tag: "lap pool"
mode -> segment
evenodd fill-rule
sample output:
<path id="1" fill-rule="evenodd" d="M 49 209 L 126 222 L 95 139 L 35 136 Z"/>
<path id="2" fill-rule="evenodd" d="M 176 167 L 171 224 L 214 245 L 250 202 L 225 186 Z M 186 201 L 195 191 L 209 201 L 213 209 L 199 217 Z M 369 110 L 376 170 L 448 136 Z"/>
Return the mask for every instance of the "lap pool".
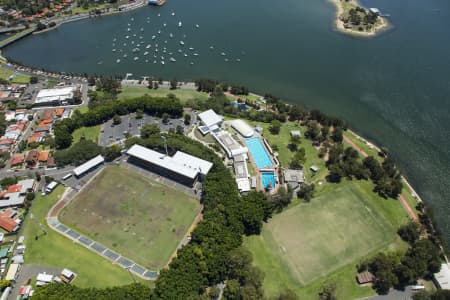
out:
<path id="1" fill-rule="evenodd" d="M 264 146 L 261 141 L 259 137 L 255 137 L 253 138 L 249 138 L 245 139 L 245 142 L 259 170 L 260 169 L 261 169 L 269 167 L 273 165 L 272 161 Z"/>

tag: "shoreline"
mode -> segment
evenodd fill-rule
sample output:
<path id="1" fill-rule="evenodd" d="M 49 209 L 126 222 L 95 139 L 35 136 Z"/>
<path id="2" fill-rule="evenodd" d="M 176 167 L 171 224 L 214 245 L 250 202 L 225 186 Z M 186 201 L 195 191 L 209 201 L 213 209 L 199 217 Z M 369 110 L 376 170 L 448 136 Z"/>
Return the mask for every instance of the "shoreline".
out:
<path id="1" fill-rule="evenodd" d="M 374 37 L 380 34 L 390 28 L 390 25 L 386 18 L 379 16 L 378 18 L 382 23 L 376 26 L 375 26 L 373 30 L 368 32 L 366 31 L 359 31 L 345 28 L 344 23 L 340 20 L 340 16 L 344 13 L 344 10 L 341 3 L 341 0 L 327 0 L 331 3 L 336 7 L 336 14 L 333 28 L 339 32 L 357 37 L 368 37 L 366 38 Z M 366 8 L 360 4 L 357 0 L 353 0 L 355 4 L 361 7 Z"/>

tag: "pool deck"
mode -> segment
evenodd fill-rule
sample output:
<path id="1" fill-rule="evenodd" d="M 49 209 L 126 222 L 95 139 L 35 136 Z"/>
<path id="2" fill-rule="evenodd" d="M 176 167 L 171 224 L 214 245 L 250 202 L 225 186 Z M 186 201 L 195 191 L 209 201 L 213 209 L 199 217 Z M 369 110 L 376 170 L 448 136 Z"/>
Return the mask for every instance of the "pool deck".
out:
<path id="1" fill-rule="evenodd" d="M 275 178 L 277 183 L 274 188 L 269 192 L 274 195 L 278 190 L 281 185 L 278 179 L 279 163 L 276 157 L 276 153 L 274 153 L 270 146 L 263 136 L 256 133 L 252 138 L 259 138 L 266 152 L 269 156 L 272 162 L 272 166 L 267 167 L 259 169 L 249 148 L 249 160 L 252 166 L 256 173 L 257 186 L 257 190 L 266 191 L 263 186 L 261 174 L 263 172 L 274 172 Z M 242 141 L 245 142 L 245 138 L 241 138 Z"/>

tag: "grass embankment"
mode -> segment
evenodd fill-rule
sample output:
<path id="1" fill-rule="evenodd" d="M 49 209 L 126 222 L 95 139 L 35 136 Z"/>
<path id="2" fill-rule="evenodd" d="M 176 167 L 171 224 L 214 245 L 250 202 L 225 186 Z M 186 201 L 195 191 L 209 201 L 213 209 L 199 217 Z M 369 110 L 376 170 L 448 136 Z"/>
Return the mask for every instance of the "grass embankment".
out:
<path id="1" fill-rule="evenodd" d="M 130 276 L 127 271 L 112 263 L 95 253 L 81 246 L 49 228 L 46 222 L 46 215 L 55 202 L 56 203 L 63 192 L 63 187 L 59 185 L 50 195 L 43 196 L 38 192 L 31 209 L 34 219 L 30 219 L 29 213 L 20 232 L 25 236 L 26 249 L 25 256 L 25 263 L 30 264 L 63 268 L 68 268 L 79 274 L 74 284 L 81 287 L 103 287 L 120 285 L 132 283 Z M 40 222 L 47 232 L 45 236 L 37 224 Z M 36 235 L 40 236 L 36 241 L 35 237 Z"/>
<path id="2" fill-rule="evenodd" d="M 12 83 L 25 84 L 29 83 L 30 79 L 30 76 L 15 72 L 4 67 L 5 66 L 0 66 L 0 78 L 4 79 L 5 80 L 9 80 L 12 75 L 14 77 L 9 81 Z"/>
<path id="3" fill-rule="evenodd" d="M 97 126 L 87 127 L 82 127 L 77 129 L 72 133 L 73 141 L 72 145 L 77 142 L 83 137 L 87 140 L 90 140 L 96 143 L 98 142 L 98 140 L 100 132 L 100 125 L 95 125 Z"/>
<path id="4" fill-rule="evenodd" d="M 195 90 L 185 90 L 180 89 L 172 90 L 159 88 L 155 90 L 156 89 L 149 89 L 146 87 L 123 87 L 121 92 L 118 96 L 119 99 L 125 99 L 139 97 L 145 95 L 145 94 L 156 97 L 165 97 L 169 94 L 174 94 L 178 98 L 184 103 L 189 100 L 208 100 L 208 94 L 203 92 L 199 92 Z"/>
<path id="5" fill-rule="evenodd" d="M 0 48 L 2 48 L 4 47 L 11 42 L 24 36 L 31 33 L 32 32 L 36 29 L 35 26 L 30 26 L 30 28 L 26 29 L 23 30 L 1 41 L 0 42 Z"/>
<path id="6" fill-rule="evenodd" d="M 357 146 L 367 154 L 374 157 L 380 161 L 380 163 L 384 160 L 379 154 L 376 148 L 368 142 L 363 140 L 350 131 L 345 131 L 344 136 L 348 138 Z M 402 194 L 416 215 L 418 215 L 419 212 L 416 207 L 419 201 L 415 198 L 414 193 L 405 183 L 402 192 Z M 349 146 L 351 145 L 344 141 L 344 146 Z"/>
<path id="7" fill-rule="evenodd" d="M 152 270 L 159 269 L 165 265 L 201 209 L 199 201 L 181 192 L 153 181 L 139 174 L 117 166 L 113 166 L 105 169 L 61 212 L 60 217 L 61 222 L 70 226 L 123 255 Z"/>

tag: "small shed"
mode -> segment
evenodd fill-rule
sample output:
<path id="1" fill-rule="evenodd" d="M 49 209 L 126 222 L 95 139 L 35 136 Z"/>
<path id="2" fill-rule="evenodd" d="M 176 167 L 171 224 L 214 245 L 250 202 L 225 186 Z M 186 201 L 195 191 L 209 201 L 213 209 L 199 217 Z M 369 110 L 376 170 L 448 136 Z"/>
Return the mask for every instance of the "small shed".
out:
<path id="1" fill-rule="evenodd" d="M 364 272 L 357 274 L 356 279 L 358 283 L 359 285 L 371 283 L 375 280 L 375 276 L 370 272 L 366 271 L 367 272 Z"/>
<path id="2" fill-rule="evenodd" d="M 312 165 L 310 168 L 311 171 L 315 172 L 315 173 L 319 171 L 319 167 L 315 166 L 317 165 Z"/>
<path id="3" fill-rule="evenodd" d="M 291 136 L 294 137 L 300 137 L 301 135 L 301 131 L 299 130 L 292 130 L 290 133 Z"/>

